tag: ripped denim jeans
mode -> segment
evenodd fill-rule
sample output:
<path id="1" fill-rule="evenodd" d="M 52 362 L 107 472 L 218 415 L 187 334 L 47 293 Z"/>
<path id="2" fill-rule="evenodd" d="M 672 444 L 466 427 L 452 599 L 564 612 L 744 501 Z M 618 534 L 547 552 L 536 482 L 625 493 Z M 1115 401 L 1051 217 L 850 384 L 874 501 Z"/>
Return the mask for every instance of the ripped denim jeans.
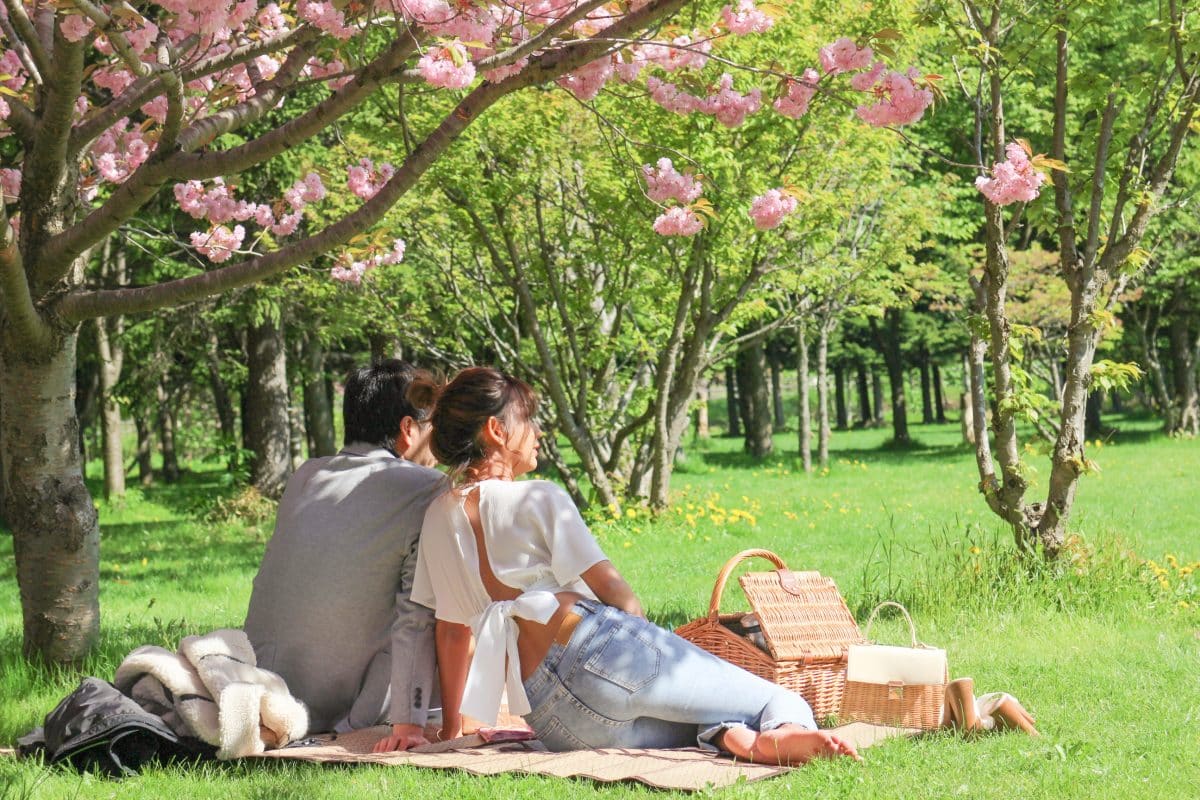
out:
<path id="1" fill-rule="evenodd" d="M 524 684 L 532 710 L 524 719 L 552 752 L 605 747 L 666 748 L 697 746 L 716 751 L 715 740 L 724 730 L 740 726 L 763 732 L 789 723 L 816 730 L 816 725 L 810 705 L 799 695 L 756 676 L 647 621 L 592 600 L 581 600 L 571 609 L 582 617 L 566 646 L 552 644 L 548 656 Z"/>

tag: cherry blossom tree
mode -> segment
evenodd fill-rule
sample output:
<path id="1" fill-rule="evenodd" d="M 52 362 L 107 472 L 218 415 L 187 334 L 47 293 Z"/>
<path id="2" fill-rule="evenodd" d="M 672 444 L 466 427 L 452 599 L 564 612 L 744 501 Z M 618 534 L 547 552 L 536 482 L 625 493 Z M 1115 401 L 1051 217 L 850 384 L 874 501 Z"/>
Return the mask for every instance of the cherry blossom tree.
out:
<path id="1" fill-rule="evenodd" d="M 403 242 L 390 241 L 364 249 L 346 245 L 382 219 L 473 120 L 510 92 L 554 82 L 580 99 L 594 97 L 611 79 L 644 86 L 651 99 L 680 113 L 709 115 L 731 128 L 761 108 L 764 87 L 808 82 L 770 68 L 736 76 L 736 64 L 716 56 L 724 40 L 771 28 L 770 14 L 744 0 L 708 28 L 656 38 L 653 31 L 686 0 L 520 0 L 514 3 L 449 3 L 443 0 L 264 3 L 259 0 L 107 0 L 3 0 L 0 113 L 3 213 L 0 223 L 0 469 L 4 518 L 13 529 L 27 653 L 56 661 L 76 660 L 90 649 L 99 631 L 97 516 L 81 474 L 73 384 L 76 334 L 82 321 L 168 308 L 263 280 L 341 247 L 332 278 L 350 282 L 405 255 Z M 309 173 L 274 198 L 242 196 L 235 178 L 310 140 L 380 93 L 404 108 L 421 107 L 420 120 L 401 110 L 398 128 L 408 144 L 403 162 L 347 164 L 345 188 L 362 202 L 319 228 L 304 223 L 337 187 Z M 98 288 L 89 281 L 90 253 L 164 194 L 197 223 L 184 242 L 200 265 L 188 276 L 155 282 L 130 274 L 128 287 Z M 867 41 L 835 44 L 817 86 L 791 90 L 790 113 L 802 113 L 800 98 L 810 89 L 868 95 L 856 113 L 871 125 L 915 122 L 932 99 L 917 72 L 890 70 L 877 63 Z M 662 233 L 687 237 L 698 232 L 695 208 L 675 200 L 663 213 Z"/>

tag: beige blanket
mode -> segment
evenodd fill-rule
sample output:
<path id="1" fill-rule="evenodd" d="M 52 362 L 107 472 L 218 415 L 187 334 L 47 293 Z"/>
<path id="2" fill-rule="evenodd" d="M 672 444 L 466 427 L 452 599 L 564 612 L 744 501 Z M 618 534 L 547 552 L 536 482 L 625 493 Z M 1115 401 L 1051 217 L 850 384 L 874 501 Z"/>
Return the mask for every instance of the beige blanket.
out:
<path id="1" fill-rule="evenodd" d="M 479 776 L 509 772 L 564 777 L 586 777 L 600 782 L 637 781 L 657 788 L 690 791 L 728 786 L 739 780 L 753 781 L 784 774 L 788 767 L 746 763 L 710 754 L 695 748 L 661 750 L 633 749 L 608 749 L 553 753 L 547 751 L 537 741 L 515 742 L 487 745 L 476 734 L 402 753 L 373 754 L 370 749 L 389 731 L 385 726 L 339 735 L 314 737 L 315 744 L 265 752 L 255 758 L 280 758 L 326 763 L 362 763 L 462 770 Z M 914 734 L 918 731 L 854 723 L 835 729 L 839 735 L 850 740 L 860 750 L 894 736 Z"/>

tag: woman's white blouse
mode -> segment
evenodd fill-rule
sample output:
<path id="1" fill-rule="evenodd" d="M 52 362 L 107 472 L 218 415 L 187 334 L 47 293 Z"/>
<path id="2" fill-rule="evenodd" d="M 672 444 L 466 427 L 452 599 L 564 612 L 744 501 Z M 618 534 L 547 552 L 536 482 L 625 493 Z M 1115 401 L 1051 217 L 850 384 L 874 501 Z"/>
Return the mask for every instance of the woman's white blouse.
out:
<path id="1" fill-rule="evenodd" d="M 522 716 L 531 710 L 520 678 L 516 617 L 547 623 L 559 607 L 555 593 L 566 590 L 595 598 L 579 575 L 606 558 L 567 493 L 555 483 L 541 480 L 519 481 L 487 480 L 479 483 L 479 511 L 484 543 L 494 576 L 502 583 L 523 592 L 513 601 L 492 601 L 481 580 L 474 533 L 463 506 L 465 494 L 454 490 L 445 492 L 430 504 L 423 523 L 411 600 L 434 609 L 437 619 L 470 626 L 477 638 L 460 711 L 487 724 L 495 724 L 503 690 L 507 684 L 509 711 Z"/>

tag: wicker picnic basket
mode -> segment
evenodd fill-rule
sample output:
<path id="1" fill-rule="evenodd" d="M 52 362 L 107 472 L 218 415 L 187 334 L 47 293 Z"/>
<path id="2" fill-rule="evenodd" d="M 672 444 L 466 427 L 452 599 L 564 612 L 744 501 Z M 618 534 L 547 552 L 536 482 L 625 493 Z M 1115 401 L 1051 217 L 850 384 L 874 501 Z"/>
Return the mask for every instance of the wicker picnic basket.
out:
<path id="1" fill-rule="evenodd" d="M 833 580 L 813 571 L 791 572 L 776 553 L 754 548 L 735 555 L 720 570 L 712 593 L 708 615 L 678 628 L 675 632 L 698 646 L 757 675 L 801 694 L 810 704 L 818 721 L 837 715 L 841 708 L 845 685 L 848 647 L 865 641 Z M 738 579 L 758 619 L 768 650 L 763 650 L 738 632 L 743 613 L 723 615 L 718 611 L 724 588 L 734 569 L 743 561 L 758 557 L 772 562 L 778 569 L 770 572 L 749 572 Z"/>

